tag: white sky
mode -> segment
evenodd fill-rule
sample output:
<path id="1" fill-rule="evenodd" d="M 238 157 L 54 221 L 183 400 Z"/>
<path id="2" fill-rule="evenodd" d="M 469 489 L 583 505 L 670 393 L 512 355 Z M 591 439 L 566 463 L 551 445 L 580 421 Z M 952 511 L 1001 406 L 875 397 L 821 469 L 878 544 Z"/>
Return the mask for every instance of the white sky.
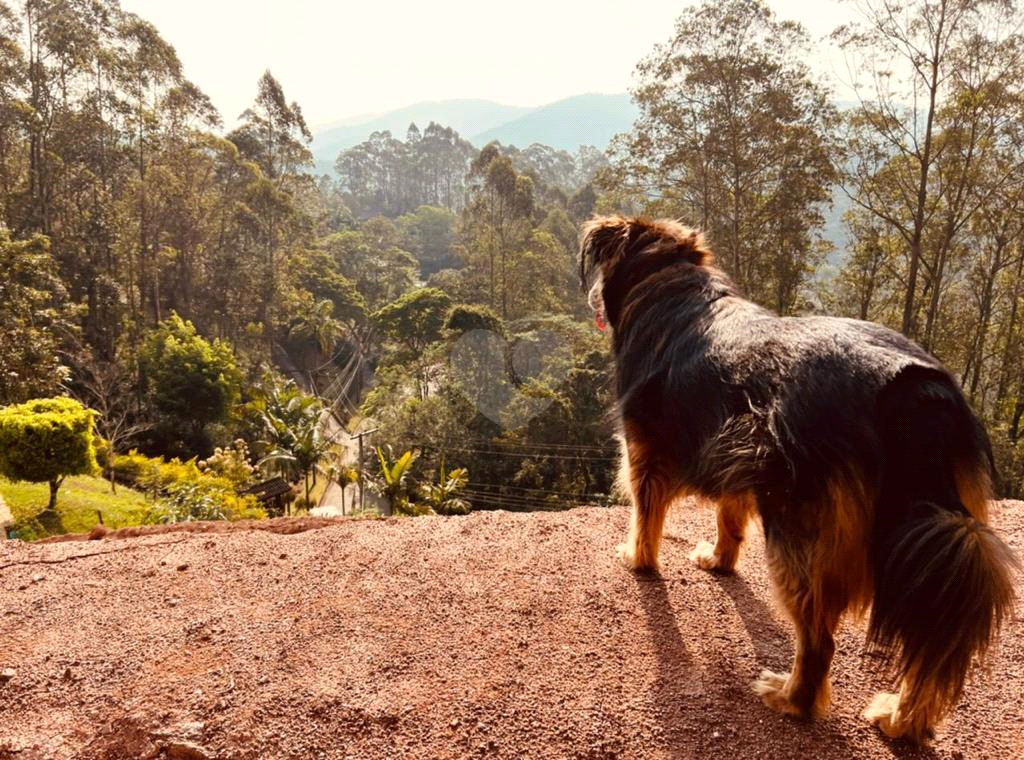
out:
<path id="1" fill-rule="evenodd" d="M 483 98 L 511 105 L 538 106 L 575 94 L 623 92 L 629 88 L 636 63 L 672 34 L 674 20 L 690 0 L 419 0 L 121 0 L 122 7 L 153 23 L 178 52 L 188 77 L 211 97 L 229 127 L 254 98 L 258 76 L 268 67 L 282 84 L 289 99 L 298 100 L 311 127 L 394 109 L 424 100 Z M 834 0 L 768 0 L 779 17 L 800 20 L 817 40 L 850 15 L 849 7 Z"/>

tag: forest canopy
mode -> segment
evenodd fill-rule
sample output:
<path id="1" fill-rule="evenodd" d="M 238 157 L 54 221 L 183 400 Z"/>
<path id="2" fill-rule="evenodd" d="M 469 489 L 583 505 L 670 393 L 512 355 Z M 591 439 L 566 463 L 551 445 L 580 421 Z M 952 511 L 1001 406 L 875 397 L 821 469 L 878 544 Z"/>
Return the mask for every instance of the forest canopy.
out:
<path id="1" fill-rule="evenodd" d="M 201 460 L 241 439 L 252 464 L 304 483 L 307 501 L 316 477 L 347 478 L 332 425 L 377 429 L 359 467 L 389 469 L 402 460 L 439 506 L 450 480 L 473 507 L 550 508 L 611 500 L 617 446 L 606 416 L 613 397 L 606 339 L 593 328 L 576 276 L 577 229 L 596 211 L 672 216 L 704 229 L 722 265 L 758 303 L 784 314 L 827 313 L 882 322 L 921 342 L 956 374 L 991 432 L 1006 494 L 1024 494 L 1024 221 L 1024 49 L 1009 2 L 930 0 L 896 6 L 889 0 L 857 0 L 858 21 L 832 34 L 858 75 L 855 101 L 839 104 L 831 83 L 813 67 L 814 42 L 800 24 L 777 17 L 763 0 L 708 1 L 683 10 L 674 30 L 637 67 L 632 95 L 641 115 L 606 151 L 585 146 L 573 153 L 544 146 L 475 145 L 445 124 L 410 124 L 404 135 L 376 132 L 336 157 L 333 175 L 316 175 L 304 113 L 269 70 L 253 82 L 253 101 L 230 130 L 155 27 L 109 0 L 0 1 L 0 387 L 0 406 L 68 394 L 95 411 L 95 428 L 117 452 Z M 509 375 L 492 395 L 504 406 L 489 416 L 465 385 L 494 371 Z M 837 198 L 844 199 L 844 246 L 823 234 Z M 482 347 L 468 365 L 451 367 L 468 345 Z"/>

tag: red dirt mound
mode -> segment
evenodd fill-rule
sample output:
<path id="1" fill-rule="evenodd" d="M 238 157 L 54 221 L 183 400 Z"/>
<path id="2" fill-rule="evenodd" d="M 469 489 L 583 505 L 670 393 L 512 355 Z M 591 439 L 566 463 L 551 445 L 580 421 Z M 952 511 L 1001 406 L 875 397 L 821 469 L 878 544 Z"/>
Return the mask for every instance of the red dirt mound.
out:
<path id="1" fill-rule="evenodd" d="M 930 750 L 886 741 L 858 715 L 873 693 L 887 685 L 864 654 L 862 625 L 849 623 L 839 637 L 834 678 L 835 705 L 828 719 L 808 724 L 771 713 L 747 686 L 763 667 L 785 671 L 792 655 L 792 630 L 771 602 L 759 535 L 753 534 L 735 577 L 715 577 L 697 569 L 685 558 L 695 541 L 714 536 L 712 513 L 684 507 L 669 519 L 661 579 L 637 579 L 613 558 L 628 515 L 620 508 L 530 514 L 478 513 L 467 517 L 309 522 L 296 534 L 274 524 L 159 531 L 136 538 L 42 545 L 0 541 L 0 758 L 466 758 L 903 758 L 1016 760 L 1024 755 L 1024 624 L 1011 622 L 988 675 L 979 676 Z M 994 509 L 996 523 L 1019 553 L 1024 545 L 1024 504 L 1005 502 Z"/>

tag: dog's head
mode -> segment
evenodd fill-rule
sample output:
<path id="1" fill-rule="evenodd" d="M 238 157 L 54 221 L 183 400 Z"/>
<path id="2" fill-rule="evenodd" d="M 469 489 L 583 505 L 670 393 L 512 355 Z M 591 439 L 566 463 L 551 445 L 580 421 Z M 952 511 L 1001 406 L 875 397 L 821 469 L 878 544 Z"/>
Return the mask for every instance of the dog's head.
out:
<path id="1" fill-rule="evenodd" d="M 713 258 L 700 232 L 673 220 L 651 220 L 618 216 L 594 218 L 583 226 L 581 239 L 580 262 L 581 286 L 585 288 L 593 280 L 588 299 L 599 327 L 603 328 L 604 322 L 616 327 L 621 299 L 630 286 L 622 281 L 627 272 L 637 276 L 649 275 L 667 266 L 682 263 L 698 266 L 711 265 Z"/>

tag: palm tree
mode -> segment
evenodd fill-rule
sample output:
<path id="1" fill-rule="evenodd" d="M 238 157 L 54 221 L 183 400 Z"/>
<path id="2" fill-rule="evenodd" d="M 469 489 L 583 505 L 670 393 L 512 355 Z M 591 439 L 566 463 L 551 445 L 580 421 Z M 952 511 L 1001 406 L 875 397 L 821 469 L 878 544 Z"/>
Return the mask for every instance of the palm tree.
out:
<path id="1" fill-rule="evenodd" d="M 321 353 L 325 356 L 330 356 L 345 331 L 343 323 L 334 317 L 334 305 L 332 301 L 325 299 L 315 303 L 313 307 L 305 314 L 297 318 L 289 328 L 289 333 L 299 337 L 312 339 L 317 345 Z"/>
<path id="2" fill-rule="evenodd" d="M 410 503 L 408 496 L 411 466 L 419 456 L 419 452 L 407 451 L 393 462 L 389 462 L 382 449 L 379 446 L 376 450 L 380 464 L 380 472 L 375 484 L 376 490 L 387 500 L 389 507 L 389 514 L 401 513 L 406 514 L 418 514 L 423 510 Z"/>
<path id="3" fill-rule="evenodd" d="M 269 452 L 260 460 L 259 464 L 293 481 L 301 477 L 304 482 L 306 504 L 309 505 L 311 488 L 310 476 L 315 474 L 317 467 L 333 450 L 334 442 L 323 434 L 322 418 L 325 412 L 323 405 L 317 398 L 302 393 L 290 380 L 283 386 L 275 386 L 265 397 L 250 405 L 250 409 L 255 411 L 263 429 L 264 438 L 261 442 Z"/>
<path id="4" fill-rule="evenodd" d="M 341 497 L 342 515 L 345 515 L 345 495 L 347 487 L 357 482 L 359 478 L 359 471 L 355 468 L 343 463 L 333 463 L 323 470 L 330 483 L 331 482 L 337 483 L 341 491 Z"/>

